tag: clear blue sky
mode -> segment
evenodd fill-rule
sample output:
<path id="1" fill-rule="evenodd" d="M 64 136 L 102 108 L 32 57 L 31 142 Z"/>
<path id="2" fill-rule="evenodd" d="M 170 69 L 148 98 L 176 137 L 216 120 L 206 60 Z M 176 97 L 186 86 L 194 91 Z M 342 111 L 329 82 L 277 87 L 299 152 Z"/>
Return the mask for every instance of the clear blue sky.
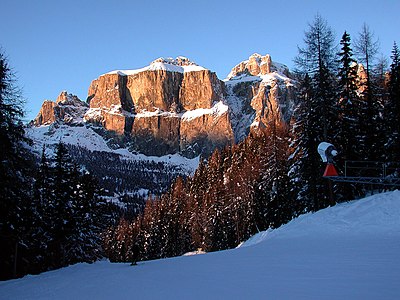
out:
<path id="1" fill-rule="evenodd" d="M 44 99 L 54 100 L 63 89 L 85 100 L 90 82 L 105 72 L 117 69 L 134 69 L 143 67 L 158 57 L 186 56 L 197 63 L 216 72 L 221 79 L 225 78 L 232 67 L 254 53 L 271 54 L 273 60 L 292 66 L 294 57 L 297 53 L 297 45 L 301 45 L 307 25 L 319 13 L 336 32 L 338 42 L 344 30 L 348 31 L 354 41 L 364 21 L 380 40 L 380 52 L 389 58 L 394 40 L 400 45 L 400 0 L 369 1 L 365 0 L 343 0 L 331 1 L 317 0 L 231 1 L 205 0 L 194 1 L 188 0 L 157 1 L 153 0 L 106 0 L 71 0 L 67 1 L 47 0 L 2 0 L 0 4 L 1 16 L 0 45 L 9 57 L 10 63 L 17 74 L 26 99 L 27 119 L 32 119 L 37 114 Z"/>

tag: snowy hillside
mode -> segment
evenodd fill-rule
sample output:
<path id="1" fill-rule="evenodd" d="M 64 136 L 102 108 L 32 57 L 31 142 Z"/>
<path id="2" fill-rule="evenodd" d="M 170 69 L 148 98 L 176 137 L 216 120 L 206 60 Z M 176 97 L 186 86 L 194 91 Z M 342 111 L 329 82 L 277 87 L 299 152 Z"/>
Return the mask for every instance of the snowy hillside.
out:
<path id="1" fill-rule="evenodd" d="M 90 128 L 86 126 L 51 125 L 49 126 L 45 126 L 26 128 L 27 136 L 33 140 L 33 151 L 38 155 L 40 155 L 44 144 L 46 147 L 49 155 L 52 155 L 56 144 L 60 141 L 66 144 L 69 144 L 85 148 L 91 151 L 100 151 L 113 153 L 121 155 L 123 159 L 136 161 L 140 160 L 167 163 L 178 166 L 187 174 L 193 174 L 198 165 L 198 158 L 190 159 L 183 157 L 178 154 L 162 156 L 163 157 L 152 156 L 148 156 L 141 154 L 135 154 L 124 148 L 113 149 L 107 144 L 106 140 Z"/>
<path id="2" fill-rule="evenodd" d="M 253 237 L 239 248 L 234 250 L 139 263 L 138 267 L 132 267 L 128 264 L 114 264 L 104 261 L 91 265 L 79 264 L 55 271 L 0 283 L 0 299 L 7 299 L 399 299 L 400 295 L 400 204 L 400 191 L 376 195 L 360 200 L 342 204 L 315 213 L 302 216 L 274 231 L 261 233 Z"/>
<path id="3" fill-rule="evenodd" d="M 161 156 L 148 156 L 138 153 L 132 153 L 126 146 L 118 144 L 113 138 L 99 135 L 96 131 L 104 132 L 92 126 L 71 126 L 60 124 L 54 124 L 45 126 L 27 128 L 26 133 L 33 141 L 32 150 L 39 159 L 45 144 L 47 157 L 53 157 L 58 143 L 63 142 L 76 163 L 83 166 L 97 178 L 101 187 L 106 190 L 108 196 L 119 197 L 124 194 L 140 195 L 146 198 L 148 193 L 159 194 L 168 189 L 173 179 L 178 176 L 192 175 L 198 166 L 199 157 L 189 159 L 177 154 Z"/>

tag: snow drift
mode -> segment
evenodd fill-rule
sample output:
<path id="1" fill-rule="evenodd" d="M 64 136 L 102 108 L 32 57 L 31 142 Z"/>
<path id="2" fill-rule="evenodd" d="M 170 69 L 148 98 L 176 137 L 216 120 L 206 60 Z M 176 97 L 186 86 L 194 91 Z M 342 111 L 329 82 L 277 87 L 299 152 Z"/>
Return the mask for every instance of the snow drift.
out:
<path id="1" fill-rule="evenodd" d="M 91 265 L 79 264 L 55 271 L 0 283 L 0 299 L 7 299 L 263 299 L 399 299 L 400 289 L 398 282 L 400 275 L 400 191 L 396 191 L 367 197 L 361 200 L 345 203 L 310 214 L 303 215 L 278 229 L 257 234 L 237 249 L 215 253 L 144 262 L 135 267 L 125 264 L 113 264 L 103 261 Z"/>

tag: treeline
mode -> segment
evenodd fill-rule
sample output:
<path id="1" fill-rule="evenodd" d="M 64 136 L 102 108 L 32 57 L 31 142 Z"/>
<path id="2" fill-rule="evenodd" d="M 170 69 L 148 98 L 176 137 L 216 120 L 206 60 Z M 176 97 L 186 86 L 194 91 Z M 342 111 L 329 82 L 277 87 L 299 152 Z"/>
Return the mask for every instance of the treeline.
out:
<path id="1" fill-rule="evenodd" d="M 345 160 L 400 162 L 400 71 L 399 54 L 396 42 L 393 47 L 390 69 L 386 67 L 384 59 L 377 60 L 378 45 L 368 27 L 365 23 L 354 45 L 356 58 L 353 53 L 350 35 L 346 31 L 342 36 L 339 50 L 335 45 L 335 37 L 327 22 L 318 15 L 309 26 L 304 38 L 304 46 L 300 47 L 296 57 L 297 101 L 295 113 L 289 124 L 284 124 L 277 118 L 279 112 L 270 110 L 270 122 L 264 128 L 253 130 L 245 141 L 222 151 L 216 150 L 206 162 L 201 162 L 194 176 L 186 179 L 178 178 L 168 193 L 160 197 L 148 200 L 143 214 L 131 222 L 121 218 L 119 225 L 108 229 L 104 239 L 106 253 L 112 261 L 133 261 L 175 256 L 200 248 L 206 251 L 214 251 L 234 247 L 258 231 L 277 227 L 303 212 L 315 211 L 342 201 L 350 200 L 365 195 L 365 187 L 348 184 L 331 184 L 322 177 L 324 166 L 317 151 L 318 144 L 323 141 L 333 143 L 340 153 L 336 164 L 342 167 Z"/>
<path id="2" fill-rule="evenodd" d="M 121 212 L 114 205 L 104 202 L 100 196 L 101 192 L 96 180 L 91 174 L 72 161 L 66 149 L 65 145 L 60 142 L 57 146 L 55 158 L 49 159 L 45 156 L 45 148 L 39 166 L 33 165 L 26 169 L 33 173 L 27 174 L 19 173 L 15 179 L 24 178 L 23 187 L 19 184 L 23 182 L 16 181 L 8 187 L 11 191 L 14 187 L 23 190 L 20 195 L 8 198 L 3 195 L 2 204 L 7 205 L 6 209 L 9 214 L 2 219 L 0 274 L 2 279 L 51 270 L 79 262 L 93 262 L 104 256 L 101 241 L 101 234 L 107 226 L 112 226 L 115 219 L 121 217 Z"/>
<path id="3" fill-rule="evenodd" d="M 201 162 L 194 176 L 185 180 L 179 176 L 168 193 L 147 201 L 144 213 L 131 223 L 122 218 L 117 228 L 110 228 L 105 236 L 105 251 L 111 261 L 130 261 L 151 259 L 181 255 L 186 252 L 201 248 L 205 251 L 215 251 L 234 247 L 258 231 L 277 227 L 287 222 L 304 209 L 301 202 L 296 202 L 289 187 L 289 178 L 287 174 L 289 169 L 288 158 L 290 154 L 288 126 L 279 122 L 273 122 L 269 128 L 252 131 L 245 141 L 221 151 L 216 150 L 209 159 L 207 163 Z"/>
<path id="4" fill-rule="evenodd" d="M 62 142 L 58 144 L 55 157 L 50 159 L 46 157 L 44 148 L 40 163 L 38 165 L 29 149 L 31 141 L 25 137 L 23 122 L 23 102 L 12 71 L 4 54 L 0 52 L 0 216 L 0 280 L 19 277 L 29 273 L 36 273 L 57 268 L 78 262 L 93 262 L 104 255 L 101 245 L 101 234 L 107 226 L 111 226 L 120 213 L 115 206 L 105 203 L 99 196 L 101 190 L 93 176 L 74 162 Z"/>
<path id="5" fill-rule="evenodd" d="M 70 155 L 76 163 L 83 166 L 98 179 L 99 185 L 103 188 L 106 195 L 111 195 L 118 194 L 122 195 L 128 192 L 136 192 L 141 189 L 147 189 L 152 195 L 160 195 L 167 191 L 174 179 L 178 176 L 184 176 L 185 172 L 180 167 L 164 162 L 159 162 L 144 160 L 135 160 L 123 159 L 119 154 L 102 151 L 92 151 L 88 149 L 74 145 L 68 144 L 66 146 Z"/>

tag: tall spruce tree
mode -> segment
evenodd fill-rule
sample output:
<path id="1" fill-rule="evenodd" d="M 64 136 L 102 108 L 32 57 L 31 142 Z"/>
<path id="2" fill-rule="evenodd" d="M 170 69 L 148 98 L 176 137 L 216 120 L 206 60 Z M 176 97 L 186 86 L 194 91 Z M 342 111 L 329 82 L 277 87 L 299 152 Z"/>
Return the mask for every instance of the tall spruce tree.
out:
<path id="1" fill-rule="evenodd" d="M 359 116 L 360 100 L 358 94 L 358 89 L 357 82 L 358 78 L 357 73 L 358 65 L 353 56 L 351 45 L 351 39 L 349 34 L 345 31 L 340 42 L 341 50 L 338 54 L 339 58 L 338 81 L 338 99 L 336 103 L 338 115 L 338 125 L 336 128 L 334 143 L 340 154 L 337 160 L 337 166 L 343 166 L 346 160 L 360 160 L 360 154 L 363 150 L 358 148 L 358 140 L 361 135 L 360 121 Z M 340 185 L 336 195 L 344 200 L 352 199 L 357 195 L 356 187 L 346 183 L 347 184 Z"/>
<path id="2" fill-rule="evenodd" d="M 389 98 L 386 104 L 385 111 L 385 116 L 386 132 L 387 140 L 385 144 L 386 160 L 396 162 L 396 163 L 400 162 L 400 92 L 400 53 L 396 41 L 393 46 L 392 54 L 391 56 L 392 62 L 390 66 L 389 93 Z"/>
<path id="3" fill-rule="evenodd" d="M 359 143 L 363 151 L 360 156 L 364 160 L 378 160 L 381 153 L 378 139 L 378 126 L 377 119 L 379 115 L 379 109 L 377 106 L 378 102 L 375 98 L 375 94 L 372 77 L 372 71 L 377 52 L 378 52 L 378 41 L 374 39 L 374 35 L 370 30 L 367 24 L 364 23 L 354 45 L 356 55 L 359 61 L 364 64 L 365 78 L 359 83 L 362 97 L 361 97 L 359 113 L 360 118 L 359 120 L 360 124 L 363 124 L 362 130 L 362 134 L 360 137 Z"/>
<path id="4" fill-rule="evenodd" d="M 315 211 L 328 204 L 328 196 L 325 192 L 326 188 L 325 183 L 322 178 L 323 166 L 318 154 L 316 150 L 321 139 L 315 129 L 320 126 L 319 120 L 319 116 L 313 113 L 312 101 L 314 97 L 314 93 L 311 82 L 311 78 L 306 74 L 303 80 L 299 82 L 300 87 L 298 96 L 299 102 L 295 112 L 296 116 L 296 121 L 293 125 L 291 135 L 292 142 L 291 145 L 294 149 L 289 161 L 291 165 L 289 172 L 290 180 L 293 188 L 292 192 L 298 196 L 296 196 L 301 212 L 308 211 Z"/>
<path id="5" fill-rule="evenodd" d="M 21 93 L 16 84 L 16 80 L 13 72 L 4 53 L 0 51 L 0 196 L 0 245 L 0 278 L 7 278 L 17 276 L 19 272 L 20 258 L 19 252 L 24 246 L 27 238 L 26 233 L 30 224 L 31 213 L 34 208 L 29 210 L 30 204 L 30 188 L 31 184 L 30 173 L 30 155 L 24 144 L 29 141 L 24 137 L 24 127 L 22 121 L 24 114 L 22 106 L 23 104 Z"/>
<path id="6" fill-rule="evenodd" d="M 292 171 L 297 170 L 291 173 L 300 188 L 298 198 L 305 201 L 311 210 L 316 210 L 334 204 L 334 200 L 330 195 L 328 183 L 322 179 L 323 166 L 317 153 L 318 144 L 323 141 L 329 142 L 333 140 L 335 129 L 337 125 L 337 113 L 335 103 L 335 85 L 334 78 L 337 62 L 335 58 L 334 35 L 327 23 L 321 16 L 317 15 L 314 20 L 309 26 L 309 30 L 305 32 L 304 48 L 299 47 L 297 56 L 294 61 L 298 69 L 297 72 L 300 78 L 300 86 L 298 122 L 295 126 L 294 140 L 295 152 Z"/>

